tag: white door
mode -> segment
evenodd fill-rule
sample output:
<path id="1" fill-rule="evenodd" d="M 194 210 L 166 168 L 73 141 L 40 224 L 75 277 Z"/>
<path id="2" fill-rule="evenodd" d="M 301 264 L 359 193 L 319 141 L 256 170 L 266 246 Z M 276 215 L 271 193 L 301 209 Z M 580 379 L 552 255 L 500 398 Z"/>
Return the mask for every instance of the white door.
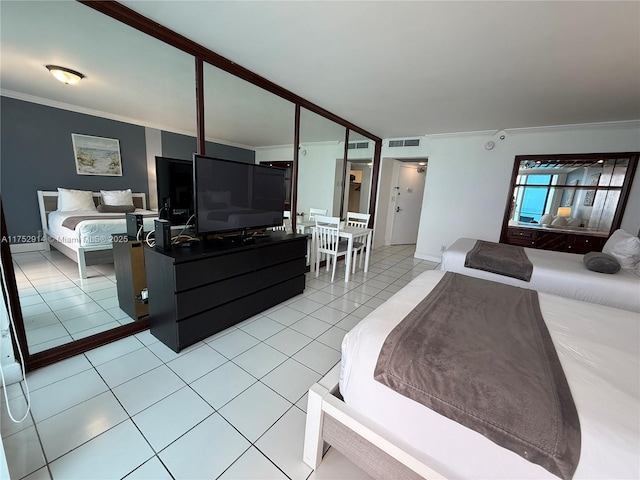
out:
<path id="1" fill-rule="evenodd" d="M 399 162 L 398 175 L 398 179 L 396 184 L 393 188 L 394 195 L 393 216 L 393 221 L 391 237 L 391 245 L 406 244 L 414 244 L 417 242 L 418 230 L 426 176 L 426 167 L 420 166 L 416 163 L 406 163 Z"/>

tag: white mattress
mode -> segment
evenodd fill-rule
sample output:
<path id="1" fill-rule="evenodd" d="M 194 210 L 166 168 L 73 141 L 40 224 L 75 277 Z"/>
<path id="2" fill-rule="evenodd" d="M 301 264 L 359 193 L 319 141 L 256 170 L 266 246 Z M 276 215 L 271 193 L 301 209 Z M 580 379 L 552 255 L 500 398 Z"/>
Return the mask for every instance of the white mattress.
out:
<path id="1" fill-rule="evenodd" d="M 570 253 L 528 248 L 525 247 L 525 251 L 534 268 L 529 282 L 481 270 L 464 267 L 466 255 L 476 243 L 476 239 L 460 238 L 443 253 L 441 269 L 521 287 L 533 289 L 566 297 L 632 311 L 640 313 L 640 278 L 624 269 L 615 274 L 604 274 L 588 270 L 583 262 L 583 255 Z"/>
<path id="2" fill-rule="evenodd" d="M 640 316 L 635 313 L 541 293 L 539 297 L 541 309 L 553 340 L 568 381 L 580 419 L 582 438 L 581 458 L 574 479 L 598 478 L 603 479 L 640 479 L 640 373 L 639 354 Z M 445 275 L 443 271 L 427 271 L 415 279 L 353 328 L 343 339 L 340 390 L 347 404 L 388 430 L 391 438 L 410 445 L 421 460 L 446 477 L 453 479 L 538 479 L 557 478 L 546 470 L 499 446 L 476 432 L 441 415 L 373 380 L 373 372 L 382 344 L 389 333 Z"/>
<path id="3" fill-rule="evenodd" d="M 72 249 L 76 250 L 80 247 L 111 247 L 111 235 L 127 233 L 125 214 L 109 213 L 101 213 L 94 211 L 75 211 L 71 212 L 53 211 L 48 214 L 48 233 L 59 242 Z M 75 230 L 63 227 L 62 224 L 66 218 L 76 216 L 89 216 L 108 217 L 100 220 L 84 220 L 79 222 Z M 154 220 L 158 217 L 146 217 L 143 219 L 144 231 L 154 230 Z M 150 215 L 157 213 L 149 210 L 136 209 L 135 213 Z M 120 215 L 121 219 L 107 218 Z"/>

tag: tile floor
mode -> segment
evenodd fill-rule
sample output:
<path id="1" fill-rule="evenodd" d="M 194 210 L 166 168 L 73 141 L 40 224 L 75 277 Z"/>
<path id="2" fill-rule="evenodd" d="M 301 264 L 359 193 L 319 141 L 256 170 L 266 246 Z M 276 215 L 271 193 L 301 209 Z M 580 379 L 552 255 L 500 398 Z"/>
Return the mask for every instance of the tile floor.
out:
<path id="1" fill-rule="evenodd" d="M 77 264 L 56 250 L 13 254 L 14 267 L 30 352 L 35 353 L 134 321 L 118 307 L 115 273 L 113 264 L 98 265 L 87 267 L 88 278 L 84 279 L 79 278 Z"/>
<path id="2" fill-rule="evenodd" d="M 394 246 L 373 250 L 370 270 L 366 275 L 359 271 L 347 285 L 342 279 L 331 283 L 324 269 L 318 278 L 308 273 L 305 293 L 175 354 L 147 331 L 29 373 L 28 378 L 32 410 L 24 422 L 16 425 L 8 418 L 6 404 L 2 399 L 1 432 L 12 479 L 92 479 L 96 478 L 159 479 L 278 479 L 369 478 L 331 449 L 322 468 L 315 472 L 301 461 L 307 390 L 339 361 L 341 339 L 350 328 L 420 273 L 438 265 L 413 258 L 414 246 Z M 14 416 L 23 416 L 26 405 L 21 384 L 13 384 L 6 389 Z"/>

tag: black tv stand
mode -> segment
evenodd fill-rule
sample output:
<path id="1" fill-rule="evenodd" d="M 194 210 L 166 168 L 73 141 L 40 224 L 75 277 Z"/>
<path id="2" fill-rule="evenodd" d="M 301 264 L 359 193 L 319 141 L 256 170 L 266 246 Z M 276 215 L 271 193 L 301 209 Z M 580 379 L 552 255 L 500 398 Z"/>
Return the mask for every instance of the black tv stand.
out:
<path id="1" fill-rule="evenodd" d="M 203 242 L 190 248 L 161 251 L 153 249 L 145 249 L 145 257 L 149 298 L 150 332 L 176 352 L 303 292 L 305 283 L 307 236 L 273 231 L 268 237 L 255 240 L 251 236 L 245 237 L 252 242 L 237 241 Z"/>

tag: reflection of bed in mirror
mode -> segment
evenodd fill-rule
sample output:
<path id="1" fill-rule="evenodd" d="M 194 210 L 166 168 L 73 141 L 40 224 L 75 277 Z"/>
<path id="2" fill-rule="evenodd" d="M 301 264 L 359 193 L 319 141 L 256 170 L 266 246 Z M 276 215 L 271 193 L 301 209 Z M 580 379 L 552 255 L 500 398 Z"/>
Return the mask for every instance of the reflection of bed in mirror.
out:
<path id="1" fill-rule="evenodd" d="M 566 297 L 632 311 L 640 313 L 640 278 L 623 268 L 616 274 L 604 274 L 588 270 L 583 263 L 583 255 L 570 253 L 528 248 L 523 248 L 534 267 L 529 282 L 465 266 L 466 254 L 473 249 L 477 240 L 470 238 L 459 238 L 442 255 L 441 270 L 450 271 L 520 287 L 533 289 Z"/>
<path id="2" fill-rule="evenodd" d="M 322 461 L 323 439 L 375 478 L 558 478 L 548 471 L 469 428 L 444 416 L 374 379 L 377 360 L 386 337 L 416 307 L 444 276 L 446 272 L 428 271 L 418 277 L 370 314 L 347 334 L 342 344 L 342 363 L 309 390 L 304 459 L 314 469 Z M 578 415 L 582 434 L 580 458 L 573 478 L 638 478 L 640 466 L 637 454 L 640 443 L 638 428 L 638 333 L 637 314 L 540 292 L 538 296 L 540 310 L 568 382 Z M 475 354 L 490 361 L 492 351 L 479 351 Z M 424 360 L 435 372 L 438 358 L 434 352 L 435 361 Z M 419 371 L 419 361 L 411 364 L 411 372 Z M 491 307 L 487 306 L 486 315 L 492 317 Z M 444 358 L 441 363 L 451 366 Z"/>
<path id="3" fill-rule="evenodd" d="M 52 246 L 77 263 L 80 278 L 87 278 L 87 266 L 106 263 L 113 263 L 112 243 L 111 235 L 127 233 L 125 213 L 102 213 L 95 211 L 80 211 L 64 212 L 58 211 L 58 191 L 38 191 L 38 200 L 43 233 L 46 237 L 46 245 Z M 154 221 L 157 217 L 157 212 L 147 210 L 146 197 L 145 193 L 131 193 L 136 213 L 144 215 L 143 224 L 144 231 L 152 231 L 154 227 Z M 93 192 L 93 199 L 96 206 L 101 203 L 101 192 Z"/>

